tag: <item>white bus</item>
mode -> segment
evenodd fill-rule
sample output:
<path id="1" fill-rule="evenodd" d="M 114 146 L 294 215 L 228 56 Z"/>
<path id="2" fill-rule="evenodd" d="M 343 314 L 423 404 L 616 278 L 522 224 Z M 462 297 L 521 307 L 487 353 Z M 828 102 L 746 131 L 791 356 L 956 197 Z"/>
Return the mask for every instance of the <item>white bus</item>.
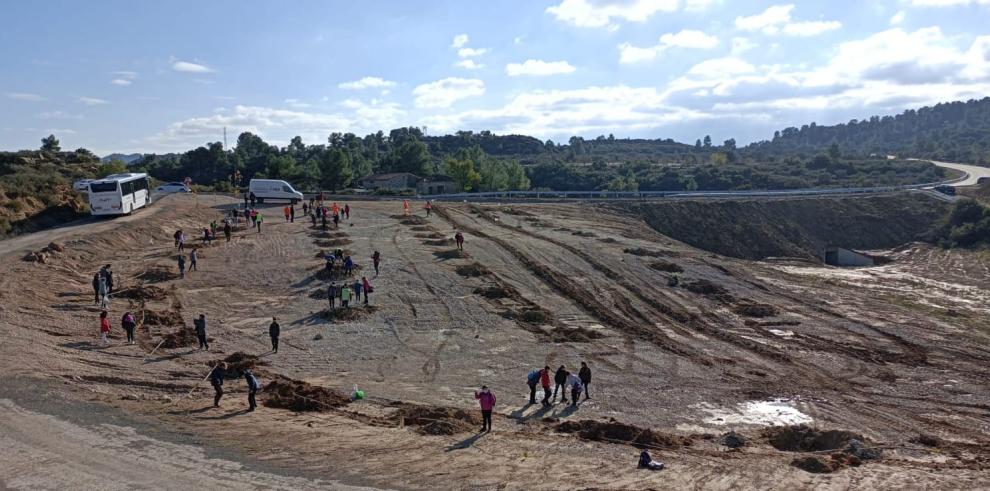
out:
<path id="1" fill-rule="evenodd" d="M 149 180 L 146 173 L 124 173 L 107 176 L 89 183 L 89 201 L 92 215 L 117 215 L 128 214 L 137 209 L 148 205 L 150 201 Z"/>

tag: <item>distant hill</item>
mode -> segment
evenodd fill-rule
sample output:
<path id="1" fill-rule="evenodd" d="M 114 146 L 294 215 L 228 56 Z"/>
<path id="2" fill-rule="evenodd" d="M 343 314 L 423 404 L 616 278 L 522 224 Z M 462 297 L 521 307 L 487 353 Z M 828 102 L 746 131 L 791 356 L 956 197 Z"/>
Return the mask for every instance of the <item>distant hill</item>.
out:
<path id="1" fill-rule="evenodd" d="M 758 159 L 782 155 L 810 155 L 827 152 L 833 144 L 843 156 L 855 157 L 882 156 L 890 154 L 906 157 L 930 158 L 958 162 L 969 162 L 985 165 L 990 163 L 990 97 L 977 100 L 945 103 L 904 112 L 895 116 L 873 116 L 868 119 L 830 126 L 819 126 L 813 122 L 800 128 L 789 127 L 775 133 L 772 140 L 753 143 L 744 149 L 745 155 Z"/>
<path id="2" fill-rule="evenodd" d="M 114 153 L 109 155 L 108 155 L 101 158 L 100 161 L 104 163 L 115 159 L 123 161 L 126 165 L 130 165 L 135 162 L 139 160 L 143 157 L 143 154 L 138 153 L 128 154 Z"/>

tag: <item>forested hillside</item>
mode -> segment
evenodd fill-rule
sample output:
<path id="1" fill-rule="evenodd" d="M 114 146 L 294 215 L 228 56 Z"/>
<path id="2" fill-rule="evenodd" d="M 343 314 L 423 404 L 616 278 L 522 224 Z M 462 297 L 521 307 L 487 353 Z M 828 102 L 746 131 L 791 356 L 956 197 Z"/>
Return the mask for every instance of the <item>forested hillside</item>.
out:
<path id="1" fill-rule="evenodd" d="M 848 123 L 831 126 L 821 126 L 811 123 L 800 128 L 790 127 L 776 132 L 772 140 L 753 144 L 746 147 L 744 152 L 748 158 L 761 159 L 781 155 L 810 155 L 825 151 L 833 145 L 841 149 L 843 154 L 864 157 L 874 154 L 882 156 L 887 154 L 990 165 L 990 97 L 966 102 L 952 102 L 905 112 L 895 116 L 874 116 L 861 121 L 853 120 Z"/>

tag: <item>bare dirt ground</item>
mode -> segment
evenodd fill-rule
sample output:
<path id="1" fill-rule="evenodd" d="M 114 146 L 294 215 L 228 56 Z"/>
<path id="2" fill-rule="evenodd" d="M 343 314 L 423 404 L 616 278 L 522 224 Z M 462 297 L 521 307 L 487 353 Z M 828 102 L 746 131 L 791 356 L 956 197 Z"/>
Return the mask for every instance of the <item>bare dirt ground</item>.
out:
<path id="1" fill-rule="evenodd" d="M 19 380 L 44 379 L 55 396 L 110 408 L 162 431 L 195 437 L 185 444 L 144 435 L 135 422 L 72 421 L 70 408 L 55 413 L 16 394 L 0 395 L 0 460 L 19 463 L 0 468 L 0 484 L 14 488 L 63 487 L 72 475 L 86 476 L 81 487 L 97 488 L 113 474 L 91 472 L 87 459 L 68 466 L 63 462 L 92 445 L 114 456 L 141 439 L 155 439 L 147 458 L 194 447 L 231 450 L 215 460 L 203 454 L 184 464 L 169 459 L 134 470 L 123 487 L 187 487 L 176 471 L 187 464 L 213 487 L 317 488 L 353 485 L 406 489 L 926 488 L 977 489 L 986 483 L 990 437 L 990 394 L 988 390 L 987 255 L 912 245 L 884 253 L 895 261 L 876 268 L 845 270 L 782 262 L 756 262 L 722 258 L 659 235 L 638 216 L 577 205 L 443 205 L 434 217 L 402 218 L 397 202 L 352 202 L 352 218 L 338 230 L 320 231 L 302 220 L 284 224 L 278 205 L 266 209 L 262 233 L 244 231 L 200 251 L 199 270 L 177 280 L 171 234 L 180 226 L 191 236 L 235 201 L 220 197 L 173 196 L 131 217 L 33 235 L 1 243 L 0 360 L 6 374 Z M 816 447 L 817 452 L 777 450 L 766 426 L 799 424 L 854 433 L 884 456 L 815 475 L 790 464 L 809 455 L 829 463 L 839 447 Z M 348 250 L 374 286 L 370 310 L 357 306 L 349 319 L 328 320 L 321 250 Z M 545 365 L 576 370 L 581 360 L 593 367 L 592 398 L 576 408 L 529 406 L 526 372 Z M 243 379 L 228 379 L 222 408 L 213 409 L 207 364 L 241 352 L 250 356 L 263 383 L 291 384 L 287 392 L 262 391 L 258 411 L 247 414 Z M 92 300 L 91 275 L 104 263 L 112 263 L 121 295 L 111 300 L 112 346 L 97 347 L 98 311 Z M 202 312 L 208 318 L 211 349 L 156 347 Z M 481 435 L 473 392 L 485 383 L 499 396 L 493 433 Z M 128 309 L 141 321 L 137 346 L 125 346 L 118 319 Z M 634 469 L 638 451 L 632 441 L 668 465 L 661 473 Z M 43 264 L 21 260 L 54 239 L 64 248 Z M 270 353 L 266 328 L 274 315 L 283 327 L 280 353 Z M 719 437 L 732 429 L 749 440 L 739 450 L 723 446 Z M 459 255 L 447 241 L 457 229 L 466 234 L 466 252 Z M 348 405 L 337 400 L 356 385 L 369 396 Z M 376 277 L 369 257 L 375 249 L 384 256 L 381 275 Z"/>

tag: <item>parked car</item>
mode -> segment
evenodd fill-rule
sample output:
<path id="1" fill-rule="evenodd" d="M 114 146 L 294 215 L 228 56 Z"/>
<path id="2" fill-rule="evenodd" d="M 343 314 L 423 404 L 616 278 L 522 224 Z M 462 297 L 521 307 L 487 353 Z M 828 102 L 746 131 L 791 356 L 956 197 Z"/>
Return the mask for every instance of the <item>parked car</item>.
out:
<path id="1" fill-rule="evenodd" d="M 185 184 L 181 182 L 171 182 L 160 185 L 156 189 L 156 191 L 162 193 L 185 193 L 189 191 Z"/>
<path id="2" fill-rule="evenodd" d="M 73 187 L 76 191 L 84 191 L 89 192 L 89 183 L 95 180 L 92 179 L 82 179 L 74 182 Z"/>

